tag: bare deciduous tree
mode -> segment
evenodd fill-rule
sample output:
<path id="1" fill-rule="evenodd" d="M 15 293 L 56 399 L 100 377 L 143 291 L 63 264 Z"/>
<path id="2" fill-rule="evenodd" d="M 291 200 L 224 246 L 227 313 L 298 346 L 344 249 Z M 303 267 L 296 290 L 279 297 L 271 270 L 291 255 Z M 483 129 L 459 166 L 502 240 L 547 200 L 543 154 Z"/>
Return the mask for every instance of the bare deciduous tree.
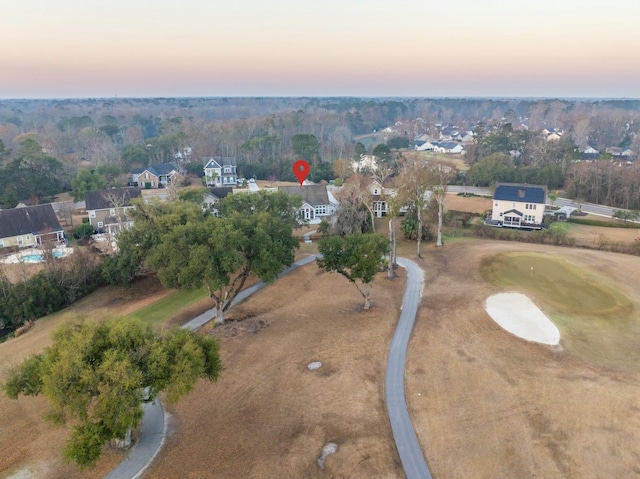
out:
<path id="1" fill-rule="evenodd" d="M 423 220 L 423 214 L 429 202 L 429 188 L 431 185 L 430 175 L 424 161 L 413 159 L 404 163 L 401 170 L 397 181 L 398 193 L 398 199 L 404 204 L 415 209 L 418 225 L 418 232 L 422 232 Z M 417 234 L 417 239 L 416 256 L 421 259 L 421 234 Z"/>

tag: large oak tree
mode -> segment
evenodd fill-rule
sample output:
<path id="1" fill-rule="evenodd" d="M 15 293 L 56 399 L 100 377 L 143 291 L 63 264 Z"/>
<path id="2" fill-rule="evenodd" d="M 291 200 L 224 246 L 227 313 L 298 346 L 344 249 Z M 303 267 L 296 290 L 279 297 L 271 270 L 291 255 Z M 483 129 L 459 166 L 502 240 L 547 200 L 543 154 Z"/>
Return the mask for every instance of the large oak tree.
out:
<path id="1" fill-rule="evenodd" d="M 111 440 L 125 438 L 142 419 L 142 403 L 154 400 L 161 391 L 167 392 L 168 401 L 173 402 L 189 392 L 200 378 L 216 381 L 221 369 L 217 342 L 213 338 L 192 333 L 184 329 L 174 329 L 161 334 L 154 332 L 150 326 L 131 319 L 119 319 L 97 323 L 84 322 L 64 325 L 55 332 L 52 345 L 41 354 L 31 356 L 11 370 L 3 388 L 8 397 L 16 399 L 21 395 L 32 396 L 44 394 L 49 400 L 53 410 L 48 417 L 59 423 L 71 418 L 74 424 L 72 434 L 64 449 L 64 457 L 82 467 L 93 465 L 100 457 L 103 445 Z"/>

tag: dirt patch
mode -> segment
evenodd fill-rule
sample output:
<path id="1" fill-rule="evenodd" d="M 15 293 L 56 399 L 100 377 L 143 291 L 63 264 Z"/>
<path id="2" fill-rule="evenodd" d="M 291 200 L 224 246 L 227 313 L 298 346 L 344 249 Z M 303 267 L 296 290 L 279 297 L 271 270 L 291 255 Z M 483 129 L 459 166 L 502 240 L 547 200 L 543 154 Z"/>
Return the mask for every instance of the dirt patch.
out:
<path id="1" fill-rule="evenodd" d="M 640 291 L 637 287 L 637 272 L 640 268 L 640 258 L 617 254 L 556 247 L 473 240 L 453 242 L 439 250 L 427 249 L 425 256 L 427 277 L 421 310 L 410 345 L 407 372 L 407 398 L 412 419 L 434 477 L 459 478 L 518 477 L 570 478 L 633 477 L 638 466 L 640 431 L 639 403 L 640 365 L 635 358 L 628 358 L 626 368 L 605 367 L 600 364 L 594 350 L 587 356 L 578 357 L 567 350 L 526 342 L 501 329 L 484 311 L 484 299 L 501 289 L 482 280 L 479 265 L 484 257 L 508 251 L 551 253 L 564 257 L 594 273 L 599 280 L 615 286 L 639 307 Z M 562 330 L 563 342 L 569 339 Z"/>
<path id="2" fill-rule="evenodd" d="M 446 210 L 451 210 L 474 213 L 484 213 L 492 208 L 492 202 L 491 198 L 473 197 L 467 197 L 459 196 L 455 193 L 447 193 L 444 204 Z"/>
<path id="3" fill-rule="evenodd" d="M 357 290 L 339 275 L 324 273 L 312 264 L 296 270 L 230 311 L 228 318 L 237 320 L 210 332 L 221 338 L 221 351 L 224 368 L 221 378 L 215 383 L 200 382 L 194 392 L 169 409 L 179 426 L 146 476 L 150 478 L 200 477 L 250 478 L 303 477 L 352 477 L 381 478 L 402 476 L 384 406 L 383 386 L 388 348 L 398 318 L 405 278 L 403 269 L 399 280 L 387 281 L 382 273 L 375 279 L 373 296 L 374 308 L 367 312 L 357 313 L 352 310 L 363 301 Z M 322 471 L 316 463 L 326 443 L 336 444 L 336 453 L 325 457 Z M 318 370 L 308 370 L 311 361 L 323 362 Z"/>

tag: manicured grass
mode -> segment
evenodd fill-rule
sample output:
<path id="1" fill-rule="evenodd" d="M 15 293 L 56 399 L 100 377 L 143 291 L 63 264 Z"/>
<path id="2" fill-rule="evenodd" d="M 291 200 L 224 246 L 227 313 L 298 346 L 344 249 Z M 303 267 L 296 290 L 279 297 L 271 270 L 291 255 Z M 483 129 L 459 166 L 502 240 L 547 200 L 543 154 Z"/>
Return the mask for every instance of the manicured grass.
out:
<path id="1" fill-rule="evenodd" d="M 486 279 L 507 290 L 515 290 L 530 296 L 560 328 L 564 346 L 570 351 L 585 360 L 603 365 L 637 371 L 640 358 L 636 340 L 640 337 L 640 323 L 635 316 L 635 305 L 612 285 L 599 281 L 596 271 L 589 271 L 556 255 L 512 252 L 486 258 L 481 265 L 482 274 Z"/>
<path id="2" fill-rule="evenodd" d="M 137 318 L 144 322 L 151 324 L 157 324 L 169 320 L 182 309 L 207 297 L 207 293 L 204 288 L 192 290 L 178 290 L 161 299 L 130 314 L 128 317 Z"/>

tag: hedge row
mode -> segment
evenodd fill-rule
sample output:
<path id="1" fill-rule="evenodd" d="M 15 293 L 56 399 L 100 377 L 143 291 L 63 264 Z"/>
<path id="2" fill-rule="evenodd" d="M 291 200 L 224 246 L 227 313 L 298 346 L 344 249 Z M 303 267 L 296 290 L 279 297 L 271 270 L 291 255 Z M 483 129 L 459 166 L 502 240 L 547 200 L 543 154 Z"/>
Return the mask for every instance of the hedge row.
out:
<path id="1" fill-rule="evenodd" d="M 571 217 L 567 221 L 571 223 L 594 226 L 606 227 L 615 228 L 633 228 L 640 229 L 640 223 L 627 222 L 623 221 L 610 221 Z"/>
<path id="2" fill-rule="evenodd" d="M 27 280 L 13 285 L 5 278 L 0 276 L 0 337 L 9 335 L 27 321 L 36 319 L 60 310 L 92 292 L 103 283 L 99 265 L 85 265 L 85 270 L 81 269 L 81 264 L 76 268 L 44 270 Z"/>

